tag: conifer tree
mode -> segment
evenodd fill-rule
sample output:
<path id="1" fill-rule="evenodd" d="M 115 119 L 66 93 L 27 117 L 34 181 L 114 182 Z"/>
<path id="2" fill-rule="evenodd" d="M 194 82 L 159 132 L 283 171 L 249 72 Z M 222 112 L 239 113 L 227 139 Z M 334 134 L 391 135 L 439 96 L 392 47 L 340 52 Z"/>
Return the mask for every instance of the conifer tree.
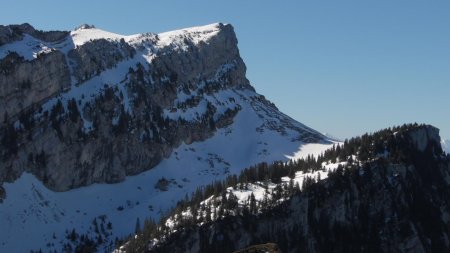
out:
<path id="1" fill-rule="evenodd" d="M 253 193 L 251 193 L 250 198 L 249 209 L 250 213 L 255 215 L 256 213 L 257 215 L 257 205 L 255 197 Z"/>
<path id="2" fill-rule="evenodd" d="M 140 234 L 141 232 L 141 228 L 139 216 L 136 220 L 135 230 L 135 234 Z"/>

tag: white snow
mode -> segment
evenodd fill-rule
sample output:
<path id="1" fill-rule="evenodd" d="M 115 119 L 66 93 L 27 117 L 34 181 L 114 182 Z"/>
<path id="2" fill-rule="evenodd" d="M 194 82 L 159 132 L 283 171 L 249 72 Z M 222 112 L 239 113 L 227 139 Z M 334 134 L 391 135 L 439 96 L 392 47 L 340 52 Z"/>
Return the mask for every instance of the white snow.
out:
<path id="1" fill-rule="evenodd" d="M 286 156 L 290 159 L 294 160 L 306 158 L 309 154 L 319 154 L 330 148 L 330 145 L 326 145 L 314 143 L 310 143 L 312 144 L 306 144 L 299 147 L 298 151 L 297 151 L 291 156 Z M 335 144 L 339 144 L 339 142 L 335 142 Z"/>
<path id="2" fill-rule="evenodd" d="M 244 204 L 248 199 L 253 192 L 256 201 L 262 201 L 265 194 L 276 187 L 278 184 L 270 183 L 266 185 L 262 182 L 258 182 L 253 184 L 249 184 L 248 189 L 244 190 L 234 189 L 230 187 L 226 190 L 232 193 L 237 196 L 240 204 Z M 325 165 L 323 170 L 314 171 L 305 173 L 300 171 L 296 172 L 293 181 L 294 185 L 298 184 L 301 190 L 303 181 L 308 177 L 322 180 L 328 178 L 328 172 L 336 170 L 339 165 L 345 166 L 348 163 L 344 162 L 340 162 L 342 163 L 337 163 Z M 282 184 L 286 184 L 290 182 L 291 178 L 287 177 L 282 177 Z M 270 198 L 270 193 L 268 197 Z"/>
<path id="3" fill-rule="evenodd" d="M 212 37 L 217 34 L 220 28 L 220 24 L 218 23 L 203 26 L 193 27 L 161 33 L 157 35 L 159 39 L 157 45 L 160 48 L 170 45 L 178 44 L 179 45 L 184 44 L 183 39 L 188 38 L 192 42 L 196 44 L 202 41 L 208 41 Z M 106 39 L 116 41 L 123 40 L 132 44 L 139 43 L 149 38 L 153 38 L 155 35 L 150 33 L 127 35 L 122 35 L 106 31 L 96 28 L 88 28 L 82 27 L 70 32 L 75 46 L 80 46 L 92 40 L 99 39 Z"/>
<path id="4" fill-rule="evenodd" d="M 442 149 L 448 154 L 450 154 L 450 140 L 442 140 L 441 143 Z"/>
<path id="5" fill-rule="evenodd" d="M 31 36 L 27 34 L 25 34 L 22 40 L 12 43 L 7 44 L 0 47 L 0 59 L 4 58 L 11 52 L 16 52 L 20 56 L 24 57 L 25 60 L 32 60 L 36 58 L 41 53 L 47 53 L 51 51 L 52 46 L 50 44 L 52 43 L 46 43 Z"/>
<path id="6" fill-rule="evenodd" d="M 118 41 L 121 39 L 130 38 L 134 36 L 125 36 L 95 28 L 80 28 L 70 32 L 70 36 L 72 37 L 74 45 L 76 46 L 80 46 L 92 40 L 101 39 L 105 39 Z"/>
<path id="7" fill-rule="evenodd" d="M 220 30 L 220 23 L 215 23 L 209 25 L 203 26 L 193 27 L 185 29 L 177 30 L 158 34 L 159 41 L 157 45 L 161 48 L 168 46 L 173 46 L 174 48 L 178 48 L 185 49 L 186 45 L 183 41 L 184 38 L 188 38 L 192 42 L 197 45 L 201 41 L 207 42 L 211 38 L 215 36 Z"/>

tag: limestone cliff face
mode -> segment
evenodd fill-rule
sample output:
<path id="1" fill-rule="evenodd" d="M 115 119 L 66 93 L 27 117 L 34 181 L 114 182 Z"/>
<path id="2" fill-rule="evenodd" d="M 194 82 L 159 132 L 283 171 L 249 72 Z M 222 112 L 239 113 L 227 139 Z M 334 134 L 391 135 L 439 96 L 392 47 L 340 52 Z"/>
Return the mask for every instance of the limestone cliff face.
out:
<path id="1" fill-rule="evenodd" d="M 238 42 L 232 26 L 228 25 L 219 24 L 217 33 L 206 42 L 201 42 L 197 44 L 184 38 L 182 44 L 178 43 L 173 43 L 163 47 L 158 54 L 159 56 L 154 62 L 155 68 L 176 74 L 180 82 L 187 82 L 195 80 L 220 78 L 227 79 L 231 87 L 242 88 L 248 88 L 252 89 L 248 81 L 245 76 L 246 67 L 239 54 L 237 44 Z M 220 71 L 219 67 L 225 68 L 221 71 L 226 72 L 226 67 L 232 67 L 235 71 L 230 71 L 224 75 Z M 184 50 L 177 50 L 182 46 Z"/>
<path id="2" fill-rule="evenodd" d="M 109 41 L 105 39 L 98 39 L 80 46 L 70 51 L 68 55 L 70 60 L 74 63 L 74 75 L 78 82 L 82 82 L 88 80 L 95 75 L 99 74 L 104 70 L 112 68 L 119 62 L 124 60 L 124 59 L 133 57 L 135 53 L 135 49 L 123 40 L 117 41 Z"/>
<path id="3" fill-rule="evenodd" d="M 15 53 L 12 53 L 0 61 L 0 114 L 4 117 L 14 116 L 31 108 L 30 107 L 39 103 L 59 93 L 70 86 L 70 81 L 69 70 L 65 60 L 64 56 L 61 52 L 55 51 L 50 53 L 41 55 L 32 61 L 26 61 Z"/>
<path id="4" fill-rule="evenodd" d="M 247 92 L 253 93 L 248 98 L 261 117 L 274 117 L 270 124 L 271 128 L 283 134 L 289 129 L 297 132 L 306 142 L 324 140 L 322 135 L 293 121 L 278 111 L 274 105 L 255 93 L 245 76 L 246 68 L 239 54 L 236 36 L 231 25 L 216 24 L 208 26 L 160 34 L 144 34 L 129 36 L 122 36 L 99 30 L 91 26 L 84 26 L 72 32 L 38 32 L 28 25 L 0 27 L 0 68 L 0 105 L 2 146 L 0 164 L 0 182 L 13 181 L 25 171 L 31 172 L 38 177 L 50 188 L 59 192 L 94 183 L 109 183 L 120 182 L 128 175 L 133 175 L 152 168 L 171 153 L 172 149 L 180 144 L 204 140 L 212 136 L 216 130 L 232 123 L 235 116 L 242 108 L 235 100 Z"/>
<path id="5" fill-rule="evenodd" d="M 434 146 L 438 148 L 439 148 L 440 138 L 439 133 L 439 129 L 436 128 L 432 126 L 429 126 L 418 129 L 415 129 L 409 132 L 409 137 L 411 141 L 416 149 L 422 152 L 424 152 L 428 145 L 432 144 Z"/>
<path id="6" fill-rule="evenodd" d="M 28 23 L 25 23 L 20 25 L 10 25 L 6 26 L 0 25 L 0 46 L 16 41 L 23 39 L 24 34 L 28 34 L 32 36 L 48 42 L 53 42 L 64 39 L 69 33 L 65 31 L 50 31 L 46 32 L 37 30 Z"/>

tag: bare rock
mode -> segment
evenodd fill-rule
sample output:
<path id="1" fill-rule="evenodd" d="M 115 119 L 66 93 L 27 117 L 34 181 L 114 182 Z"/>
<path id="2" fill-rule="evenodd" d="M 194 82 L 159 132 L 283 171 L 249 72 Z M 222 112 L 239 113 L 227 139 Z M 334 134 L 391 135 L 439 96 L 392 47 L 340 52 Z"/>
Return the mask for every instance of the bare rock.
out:
<path id="1" fill-rule="evenodd" d="M 47 54 L 43 54 L 31 61 L 25 61 L 15 53 L 12 53 L 0 61 L 0 115 L 4 116 L 6 112 L 9 117 L 16 115 L 21 111 L 29 109 L 33 104 L 37 104 L 59 93 L 70 86 L 70 73 L 63 54 L 57 50 Z"/>

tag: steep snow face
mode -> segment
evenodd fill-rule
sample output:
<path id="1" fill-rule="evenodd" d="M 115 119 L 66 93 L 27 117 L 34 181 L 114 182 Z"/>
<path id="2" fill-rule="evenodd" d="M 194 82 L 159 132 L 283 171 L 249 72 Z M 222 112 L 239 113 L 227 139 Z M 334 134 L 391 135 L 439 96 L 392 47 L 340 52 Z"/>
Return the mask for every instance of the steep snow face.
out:
<path id="1" fill-rule="evenodd" d="M 450 140 L 442 140 L 441 142 L 442 148 L 447 154 L 450 154 Z"/>

